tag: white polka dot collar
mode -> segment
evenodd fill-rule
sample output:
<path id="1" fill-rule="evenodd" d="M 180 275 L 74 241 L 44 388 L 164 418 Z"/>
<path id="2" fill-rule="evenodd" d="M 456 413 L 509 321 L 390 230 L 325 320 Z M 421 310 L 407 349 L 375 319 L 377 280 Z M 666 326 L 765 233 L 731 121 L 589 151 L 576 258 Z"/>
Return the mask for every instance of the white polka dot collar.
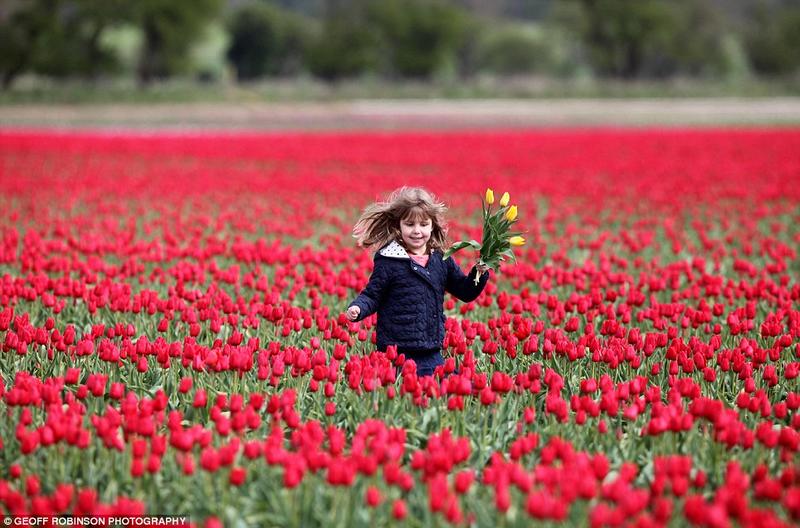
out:
<path id="1" fill-rule="evenodd" d="M 407 252 L 397 241 L 394 240 L 382 248 L 379 252 L 379 254 L 385 257 L 395 258 L 410 259 L 410 258 Z"/>

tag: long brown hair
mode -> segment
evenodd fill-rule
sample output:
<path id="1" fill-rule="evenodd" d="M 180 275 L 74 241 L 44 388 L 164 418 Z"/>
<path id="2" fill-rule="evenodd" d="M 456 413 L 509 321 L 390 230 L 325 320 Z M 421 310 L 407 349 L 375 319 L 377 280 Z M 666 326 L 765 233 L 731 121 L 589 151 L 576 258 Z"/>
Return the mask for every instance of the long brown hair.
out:
<path id="1" fill-rule="evenodd" d="M 444 216 L 447 207 L 442 203 L 437 201 L 436 197 L 424 189 L 416 187 L 401 187 L 390 194 L 386 201 L 374 203 L 365 209 L 353 228 L 353 235 L 361 247 L 378 249 L 394 239 L 403 246 L 400 224 L 403 219 L 429 218 L 432 223 L 431 237 L 428 243 L 429 252 L 437 249 L 443 251 L 447 244 L 447 228 Z"/>

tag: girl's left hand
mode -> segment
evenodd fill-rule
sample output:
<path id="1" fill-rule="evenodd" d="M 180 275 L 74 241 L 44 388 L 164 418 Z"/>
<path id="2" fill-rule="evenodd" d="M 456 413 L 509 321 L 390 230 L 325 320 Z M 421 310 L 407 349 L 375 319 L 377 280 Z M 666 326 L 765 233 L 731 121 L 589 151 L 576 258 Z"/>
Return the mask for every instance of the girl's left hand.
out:
<path id="1" fill-rule="evenodd" d="M 353 305 L 348 308 L 346 312 L 346 318 L 352 322 L 356 320 L 360 314 L 360 307 Z"/>

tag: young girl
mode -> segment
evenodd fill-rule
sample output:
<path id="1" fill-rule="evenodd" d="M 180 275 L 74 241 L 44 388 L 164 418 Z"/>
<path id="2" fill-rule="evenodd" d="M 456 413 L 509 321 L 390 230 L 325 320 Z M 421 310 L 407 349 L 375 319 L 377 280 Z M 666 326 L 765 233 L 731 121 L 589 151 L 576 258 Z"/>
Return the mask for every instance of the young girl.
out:
<path id="1" fill-rule="evenodd" d="M 488 281 L 487 269 L 472 268 L 466 276 L 452 258 L 442 259 L 446 243 L 445 207 L 424 189 L 403 187 L 393 192 L 386 202 L 379 202 L 367 207 L 352 231 L 360 246 L 378 248 L 374 258 L 374 267 L 367 286 L 349 306 L 345 314 L 350 321 L 360 321 L 377 311 L 377 349 L 384 351 L 388 345 L 396 345 L 397 351 L 416 363 L 418 376 L 432 375 L 436 367 L 444 363 L 441 352 L 444 335 L 445 316 L 443 310 L 444 293 L 448 292 L 467 303 L 478 297 Z M 478 284 L 474 282 L 476 272 L 481 274 Z"/>

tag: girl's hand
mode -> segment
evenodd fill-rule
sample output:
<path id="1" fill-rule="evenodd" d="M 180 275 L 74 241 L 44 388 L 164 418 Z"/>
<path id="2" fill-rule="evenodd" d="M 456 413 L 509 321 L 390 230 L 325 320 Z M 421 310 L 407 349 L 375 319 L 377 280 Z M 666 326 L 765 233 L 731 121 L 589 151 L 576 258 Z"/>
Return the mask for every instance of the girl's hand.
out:
<path id="1" fill-rule="evenodd" d="M 358 317 L 360 313 L 360 308 L 357 306 L 351 306 L 346 310 L 346 315 L 347 319 L 351 321 L 355 321 Z"/>

